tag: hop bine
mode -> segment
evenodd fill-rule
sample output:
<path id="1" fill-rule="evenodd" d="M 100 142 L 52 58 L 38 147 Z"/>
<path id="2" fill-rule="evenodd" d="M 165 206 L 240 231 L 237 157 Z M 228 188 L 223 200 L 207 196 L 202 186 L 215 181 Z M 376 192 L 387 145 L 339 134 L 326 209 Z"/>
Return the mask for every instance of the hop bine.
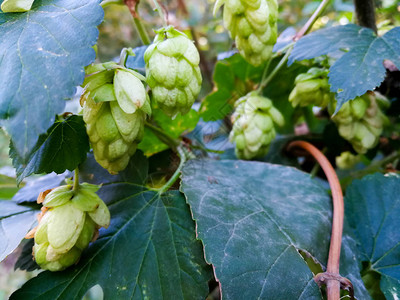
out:
<path id="1" fill-rule="evenodd" d="M 319 68 L 310 68 L 307 73 L 300 74 L 296 77 L 295 82 L 295 86 L 289 96 L 289 101 L 292 103 L 293 107 L 299 106 L 304 107 L 310 105 L 322 107 L 326 107 L 334 98 L 334 94 L 330 92 L 330 87 L 328 81 L 328 70 L 323 69 Z"/>
<path id="2" fill-rule="evenodd" d="M 261 157 L 267 154 L 270 144 L 276 135 L 274 123 L 275 123 L 282 127 L 284 123 L 284 119 L 281 113 L 273 106 L 272 101 L 267 98 L 259 96 L 256 92 L 252 92 L 237 100 L 236 105 L 237 107 L 231 118 L 232 119 L 233 127 L 230 136 L 230 141 L 236 144 L 235 152 L 238 158 L 245 159 L 251 159 L 257 157 Z"/>
<path id="3" fill-rule="evenodd" d="M 152 98 L 167 115 L 174 117 L 179 113 L 184 114 L 188 112 L 192 106 L 201 89 L 202 78 L 199 66 L 200 59 L 198 51 L 191 40 L 183 33 L 170 26 L 163 28 L 159 29 L 153 43 L 147 49 L 144 55 L 144 59 L 146 63 L 146 80 L 152 91 Z"/>
<path id="4" fill-rule="evenodd" d="M 273 47 L 277 39 L 277 27 L 278 7 L 277 0 L 217 0 L 214 9 L 214 14 L 224 4 L 224 8 L 223 17 L 225 26 L 229 31 L 231 36 L 235 41 L 237 47 L 241 55 L 252 65 L 259 66 L 271 58 Z"/>
<path id="5" fill-rule="evenodd" d="M 86 71 L 89 75 L 84 82 L 85 90 L 81 98 L 81 104 L 83 107 L 83 118 L 86 124 L 87 131 L 93 150 L 96 161 L 104 168 L 108 170 L 111 174 L 115 174 L 125 169 L 129 162 L 130 157 L 135 153 L 138 144 L 143 137 L 145 117 L 151 113 L 150 100 L 141 81 L 145 79 L 142 75 L 113 63 L 106 63 L 104 64 L 89 66 Z"/>
<path id="6" fill-rule="evenodd" d="M 60 271 L 78 262 L 82 252 L 96 236 L 99 228 L 102 227 L 108 228 L 110 221 L 110 214 L 108 208 L 95 192 L 99 189 L 99 186 L 86 183 L 81 183 L 78 189 L 74 190 L 71 184 L 60 186 L 54 189 L 41 193 L 38 198 L 38 203 L 43 203 L 42 211 L 38 217 L 39 225 L 27 234 L 26 238 L 30 238 L 34 237 L 34 243 L 33 252 L 35 260 L 42 269 L 53 271 Z"/>

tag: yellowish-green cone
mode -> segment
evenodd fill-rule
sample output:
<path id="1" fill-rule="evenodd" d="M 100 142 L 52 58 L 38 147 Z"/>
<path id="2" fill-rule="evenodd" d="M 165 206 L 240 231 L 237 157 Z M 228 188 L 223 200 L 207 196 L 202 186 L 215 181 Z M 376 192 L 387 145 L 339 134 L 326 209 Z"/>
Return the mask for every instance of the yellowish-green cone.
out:
<path id="1" fill-rule="evenodd" d="M 355 155 L 348 151 L 344 151 L 346 152 L 342 152 L 340 156 L 336 157 L 335 162 L 336 160 L 336 166 L 340 169 L 345 170 L 353 168 L 359 161 L 360 163 L 360 157 L 359 155 Z"/>
<path id="2" fill-rule="evenodd" d="M 199 66 L 200 58 L 197 49 L 191 40 L 183 33 L 170 26 L 163 28 L 159 29 L 153 43 L 147 49 L 144 55 L 144 59 L 146 63 L 146 80 L 152 91 L 152 98 L 165 113 L 173 118 L 179 113 L 184 114 L 188 113 L 200 91 L 202 82 L 202 78 Z"/>
<path id="3" fill-rule="evenodd" d="M 223 17 L 225 26 L 229 31 L 231 36 L 235 41 L 237 47 L 241 55 L 251 64 L 255 66 L 259 66 L 271 58 L 273 47 L 277 39 L 277 28 L 278 6 L 277 0 L 218 0 L 215 5 L 214 10 L 214 14 L 224 4 L 224 8 Z"/>
<path id="4" fill-rule="evenodd" d="M 328 82 L 328 70 L 317 68 L 310 68 L 307 73 L 300 74 L 296 77 L 295 82 L 295 86 L 289 96 L 289 101 L 292 103 L 293 107 L 299 106 L 304 107 L 310 105 L 322 107 L 326 107 L 334 98 L 334 94 L 330 92 L 330 86 Z"/>
<path id="5" fill-rule="evenodd" d="M 33 4 L 34 0 L 4 0 L 1 5 L 1 9 L 4 13 L 17 12 L 25 12 L 30 10 Z"/>
<path id="6" fill-rule="evenodd" d="M 357 97 L 353 100 L 346 102 L 332 118 L 337 126 L 340 135 L 345 139 L 351 143 L 353 147 L 358 153 L 363 154 L 377 145 L 385 123 L 387 122 L 387 118 L 379 106 L 373 93 L 367 93 L 360 97 Z M 336 101 L 332 101 L 328 108 L 329 112 L 333 114 L 336 108 Z"/>
<path id="7" fill-rule="evenodd" d="M 44 197 L 42 211 L 38 226 L 34 230 L 34 240 L 35 242 L 33 250 L 35 260 L 42 269 L 53 271 L 60 271 L 78 262 L 82 251 L 87 247 L 97 231 L 101 227 L 108 227 L 110 222 L 110 214 L 107 207 L 95 192 L 99 189 L 99 186 L 84 183 L 79 185 L 78 190 L 73 190 L 71 185 L 60 186 L 52 190 Z"/>
<path id="8" fill-rule="evenodd" d="M 267 154 L 270 144 L 275 137 L 276 133 L 274 124 L 281 126 L 284 124 L 284 119 L 280 112 L 274 107 L 271 101 L 267 98 L 259 96 L 256 92 L 252 92 L 237 100 L 236 105 L 237 107 L 232 117 L 233 128 L 230 134 L 230 141 L 236 144 L 235 152 L 238 158 L 245 159 L 252 159 L 257 157 L 261 157 Z"/>
<path id="9" fill-rule="evenodd" d="M 108 69 L 102 69 L 103 65 L 95 66 L 90 68 L 101 70 L 87 77 L 84 83 L 85 90 L 81 98 L 81 104 L 83 107 L 83 118 L 86 124 L 87 131 L 93 150 L 96 161 L 104 168 L 108 170 L 111 174 L 115 174 L 125 169 L 129 162 L 130 157 L 135 153 L 138 144 L 143 137 L 145 116 L 151 113 L 150 102 L 149 98 L 141 81 L 142 77 L 134 72 L 115 65 L 108 66 Z"/>

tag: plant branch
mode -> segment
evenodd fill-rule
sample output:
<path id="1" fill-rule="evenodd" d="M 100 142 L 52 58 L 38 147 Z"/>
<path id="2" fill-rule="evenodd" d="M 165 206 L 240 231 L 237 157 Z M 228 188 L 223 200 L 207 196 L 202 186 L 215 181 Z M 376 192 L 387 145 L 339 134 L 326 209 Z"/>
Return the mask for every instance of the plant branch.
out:
<path id="1" fill-rule="evenodd" d="M 74 171 L 74 184 L 73 189 L 74 191 L 78 191 L 79 187 L 79 168 L 76 168 Z"/>
<path id="2" fill-rule="evenodd" d="M 145 126 L 149 128 L 161 141 L 167 145 L 172 149 L 175 151 L 180 144 L 180 140 L 172 138 L 172 137 L 167 134 L 160 128 L 146 121 L 145 124 Z"/>
<path id="3" fill-rule="evenodd" d="M 177 147 L 177 151 L 180 158 L 180 163 L 178 167 L 174 173 L 165 185 L 159 189 L 158 188 L 158 193 L 161 194 L 169 190 L 179 177 L 182 169 L 186 161 L 186 154 L 182 144 Z"/>
<path id="4" fill-rule="evenodd" d="M 166 13 L 165 15 L 163 11 L 163 10 L 160 5 L 158 1 L 159 0 L 153 0 L 154 6 L 155 4 L 155 9 L 159 14 L 159 15 L 162 20 L 163 26 L 166 27 L 168 26 L 167 17 Z"/>
<path id="5" fill-rule="evenodd" d="M 128 8 L 133 18 L 135 26 L 144 45 L 148 45 L 152 42 L 151 41 L 143 24 L 138 13 L 138 6 L 140 1 L 138 0 L 124 0 L 124 2 Z"/>
<path id="6" fill-rule="evenodd" d="M 367 27 L 371 29 L 376 33 L 377 31 L 375 13 L 375 9 L 374 0 L 354 0 L 355 9 L 357 20 L 357 22 L 360 26 Z"/>
<path id="7" fill-rule="evenodd" d="M 289 48 L 282 59 L 280 61 L 276 67 L 269 73 L 268 77 L 262 79 L 262 80 L 258 88 L 259 91 L 261 91 L 264 87 L 268 85 L 268 84 L 274 77 L 278 72 L 286 63 L 291 52 L 292 48 Z M 267 72 L 265 71 L 263 75 L 263 77 L 265 76 Z M 267 64 L 266 69 L 268 69 L 269 65 L 270 64 Z"/>
<path id="8" fill-rule="evenodd" d="M 328 180 L 331 190 L 333 202 L 333 216 L 331 240 L 327 268 L 327 272 L 318 274 L 315 278 L 316 282 L 318 279 L 320 283 L 326 283 L 327 289 L 328 300 L 336 300 L 340 299 L 340 290 L 341 286 L 345 285 L 349 288 L 352 287 L 351 283 L 346 279 L 341 277 L 339 271 L 341 244 L 343 228 L 344 210 L 343 195 L 339 180 L 331 164 L 321 151 L 309 143 L 304 141 L 295 141 L 289 144 L 288 149 L 289 151 L 294 148 L 302 148 L 308 152 L 317 160 L 324 172 Z"/>
<path id="9" fill-rule="evenodd" d="M 323 0 L 310 18 L 297 34 L 295 35 L 294 40 L 295 41 L 299 40 L 299 39 L 310 31 L 313 25 L 320 16 L 325 9 L 328 5 L 330 1 L 331 0 Z M 361 2 L 364 0 L 360 0 Z"/>

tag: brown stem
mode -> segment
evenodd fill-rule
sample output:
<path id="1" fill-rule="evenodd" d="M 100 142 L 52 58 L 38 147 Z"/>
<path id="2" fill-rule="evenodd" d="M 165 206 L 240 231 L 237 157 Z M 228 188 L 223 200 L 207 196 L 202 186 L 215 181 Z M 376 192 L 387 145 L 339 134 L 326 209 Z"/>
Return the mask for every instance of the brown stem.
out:
<path id="1" fill-rule="evenodd" d="M 356 12 L 357 22 L 360 26 L 367 27 L 371 29 L 376 33 L 377 31 L 375 15 L 375 9 L 374 0 L 354 0 L 355 10 Z"/>
<path id="2" fill-rule="evenodd" d="M 295 148 L 302 148 L 308 152 L 317 160 L 324 172 L 328 180 L 331 190 L 333 202 L 333 216 L 331 240 L 327 268 L 325 276 L 319 276 L 319 281 L 327 284 L 327 290 L 328 300 L 340 300 L 340 293 L 341 281 L 337 279 L 340 278 L 339 269 L 341 245 L 343 226 L 344 210 L 343 195 L 339 180 L 331 164 L 321 151 L 309 143 L 304 141 L 295 141 L 289 144 L 288 150 Z"/>
<path id="3" fill-rule="evenodd" d="M 320 4 L 316 10 L 310 18 L 297 34 L 295 36 L 293 39 L 295 41 L 299 40 L 299 39 L 310 31 L 313 25 L 317 19 L 322 13 L 328 4 L 329 4 L 330 0 L 323 0 Z"/>

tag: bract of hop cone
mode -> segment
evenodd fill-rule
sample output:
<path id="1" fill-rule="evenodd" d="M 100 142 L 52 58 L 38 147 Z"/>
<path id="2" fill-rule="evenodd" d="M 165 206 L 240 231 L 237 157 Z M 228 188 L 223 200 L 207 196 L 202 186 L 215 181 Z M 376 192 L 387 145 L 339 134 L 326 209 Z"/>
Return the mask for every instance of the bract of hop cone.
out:
<path id="1" fill-rule="evenodd" d="M 77 189 L 73 189 L 73 184 L 64 185 L 41 193 L 38 198 L 37 202 L 43 204 L 42 210 L 38 217 L 38 226 L 36 227 L 27 234 L 26 238 L 34 238 L 33 256 L 36 262 L 42 269 L 53 271 L 61 271 L 78 262 L 83 250 L 88 247 L 89 243 L 97 237 L 98 229 L 102 227 L 108 228 L 110 221 L 110 214 L 106 205 L 95 192 L 99 189 L 99 186 L 86 183 L 81 183 Z"/>

